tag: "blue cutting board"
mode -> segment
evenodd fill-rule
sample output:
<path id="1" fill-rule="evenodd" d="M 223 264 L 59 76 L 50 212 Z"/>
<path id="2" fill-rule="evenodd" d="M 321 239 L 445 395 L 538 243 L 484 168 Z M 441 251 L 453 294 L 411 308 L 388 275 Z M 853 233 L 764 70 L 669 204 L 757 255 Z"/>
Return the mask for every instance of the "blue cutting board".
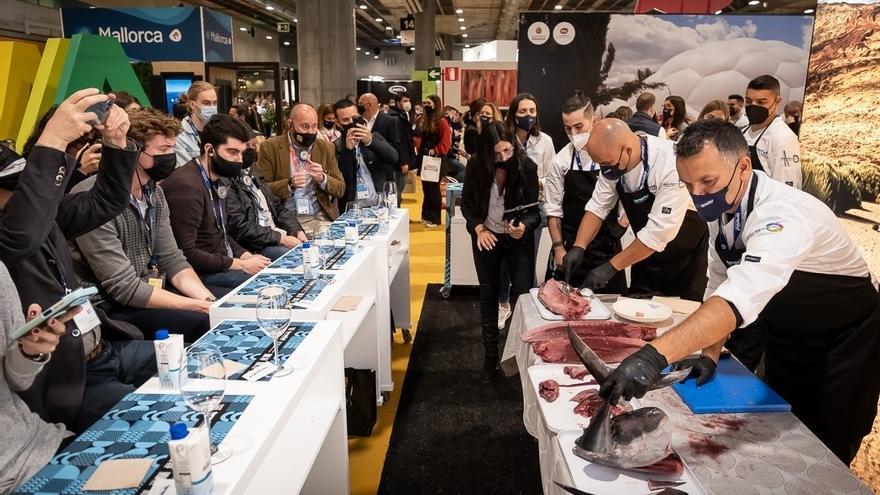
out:
<path id="1" fill-rule="evenodd" d="M 723 357 L 719 362 L 714 379 L 697 388 L 695 378 L 689 378 L 683 382 L 674 384 L 673 388 L 694 414 L 717 413 L 736 413 L 781 412 L 790 411 L 790 405 L 779 395 L 747 369 L 742 363 L 731 357 Z"/>

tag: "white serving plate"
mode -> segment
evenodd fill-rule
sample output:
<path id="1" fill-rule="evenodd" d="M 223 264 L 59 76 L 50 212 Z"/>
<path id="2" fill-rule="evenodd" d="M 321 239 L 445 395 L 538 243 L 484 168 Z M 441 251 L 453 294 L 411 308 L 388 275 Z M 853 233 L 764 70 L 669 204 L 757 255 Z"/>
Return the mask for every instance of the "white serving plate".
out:
<path id="1" fill-rule="evenodd" d="M 582 434 L 582 430 L 560 432 L 557 436 L 557 440 L 573 480 L 574 487 L 590 493 L 606 495 L 622 495 L 645 494 L 649 493 L 647 479 L 670 481 L 685 481 L 684 485 L 673 487 L 690 495 L 705 495 L 706 492 L 686 463 L 684 471 L 681 476 L 641 473 L 617 469 L 589 462 L 575 455 L 573 451 L 576 441 Z"/>
<path id="2" fill-rule="evenodd" d="M 621 297 L 613 304 L 612 308 L 617 315 L 628 320 L 641 323 L 656 323 L 664 321 L 671 317 L 673 313 L 672 308 L 662 303 L 641 299 L 634 299 Z"/>
<path id="3" fill-rule="evenodd" d="M 587 314 L 580 318 L 580 320 L 607 320 L 611 318 L 612 314 L 608 307 L 597 298 L 593 297 L 593 293 L 588 289 L 582 289 L 581 294 L 585 297 L 590 298 L 590 310 Z M 554 313 L 545 307 L 538 298 L 538 288 L 531 288 L 530 293 L 538 309 L 540 315 L 544 320 L 551 321 L 565 321 L 564 317 Z"/>

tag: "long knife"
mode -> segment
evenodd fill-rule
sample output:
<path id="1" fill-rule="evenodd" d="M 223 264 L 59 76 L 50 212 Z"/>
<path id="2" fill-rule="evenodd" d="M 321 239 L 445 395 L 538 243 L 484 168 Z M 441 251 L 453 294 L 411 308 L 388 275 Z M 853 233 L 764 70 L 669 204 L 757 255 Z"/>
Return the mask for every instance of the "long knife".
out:
<path id="1" fill-rule="evenodd" d="M 594 495 L 594 494 L 583 491 L 576 488 L 567 486 L 556 481 L 553 481 L 556 485 L 572 495 Z"/>

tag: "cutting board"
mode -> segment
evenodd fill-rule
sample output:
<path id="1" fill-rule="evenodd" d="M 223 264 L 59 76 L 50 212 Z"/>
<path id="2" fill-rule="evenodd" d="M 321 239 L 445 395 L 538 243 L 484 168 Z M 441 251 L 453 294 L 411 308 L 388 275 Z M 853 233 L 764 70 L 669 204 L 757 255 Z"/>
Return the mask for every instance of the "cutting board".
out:
<path id="1" fill-rule="evenodd" d="M 739 361 L 731 357 L 721 357 L 713 380 L 697 388 L 695 378 L 689 378 L 681 383 L 674 384 L 673 388 L 694 414 L 715 413 L 736 413 L 781 412 L 790 411 L 790 405 L 780 396 L 752 373 Z"/>
<path id="2" fill-rule="evenodd" d="M 591 304 L 590 309 L 585 315 L 581 317 L 581 320 L 607 320 L 611 318 L 612 314 L 610 309 L 595 296 L 590 299 Z M 566 319 L 562 316 L 552 312 L 541 303 L 538 297 L 539 288 L 532 288 L 530 291 L 531 296 L 537 308 L 542 319 L 549 321 L 565 321 Z"/>

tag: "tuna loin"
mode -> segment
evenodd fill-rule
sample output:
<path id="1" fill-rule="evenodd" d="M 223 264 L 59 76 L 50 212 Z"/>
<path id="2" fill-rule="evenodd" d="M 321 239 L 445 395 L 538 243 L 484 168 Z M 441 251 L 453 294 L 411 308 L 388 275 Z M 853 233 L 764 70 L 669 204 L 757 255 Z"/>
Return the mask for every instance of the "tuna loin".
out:
<path id="1" fill-rule="evenodd" d="M 590 305 L 590 301 L 575 290 L 567 291 L 563 289 L 563 284 L 555 279 L 548 279 L 540 287 L 538 293 L 538 299 L 547 309 L 555 314 L 563 316 L 565 319 L 576 320 L 581 318 L 589 311 Z"/>
<path id="2" fill-rule="evenodd" d="M 618 363 L 642 347 L 647 343 L 642 340 L 623 337 L 589 337 L 583 339 L 606 363 Z M 532 343 L 533 350 L 543 361 L 551 363 L 578 363 L 577 355 L 567 339 L 563 338 L 551 339 L 553 340 Z"/>
<path id="3" fill-rule="evenodd" d="M 559 363 L 579 363 L 579 358 L 571 345 L 566 332 L 569 327 L 596 352 L 604 362 L 618 363 L 656 337 L 656 329 L 647 326 L 608 321 L 580 321 L 569 324 L 552 324 L 540 326 L 524 333 L 521 338 L 524 342 L 531 343 L 534 351 L 544 362 Z"/>

